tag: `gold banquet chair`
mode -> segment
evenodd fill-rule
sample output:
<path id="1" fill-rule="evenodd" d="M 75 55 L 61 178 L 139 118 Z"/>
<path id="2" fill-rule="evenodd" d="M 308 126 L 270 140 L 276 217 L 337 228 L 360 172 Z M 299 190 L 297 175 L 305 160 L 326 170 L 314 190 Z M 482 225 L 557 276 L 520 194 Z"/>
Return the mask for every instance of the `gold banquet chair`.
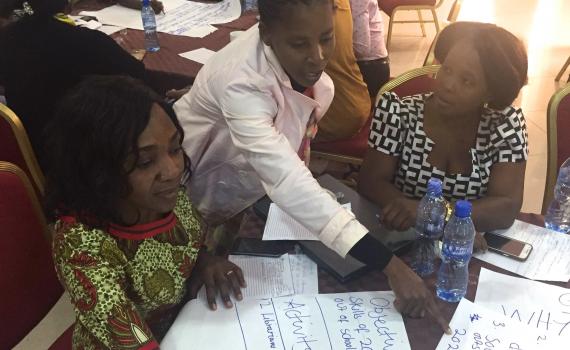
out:
<path id="1" fill-rule="evenodd" d="M 562 164 L 570 155 L 570 139 L 567 134 L 570 129 L 570 84 L 567 85 L 555 92 L 550 99 L 547 111 L 547 148 L 548 148 L 546 181 L 542 207 L 542 213 L 545 214 L 548 207 L 553 198 L 553 194 L 557 179 L 559 169 Z"/>
<path id="2" fill-rule="evenodd" d="M 25 128 L 16 114 L 8 107 L 0 103 L 0 161 L 4 161 L 12 163 L 21 168 L 32 181 L 37 194 L 41 198 L 44 194 L 45 179 L 42 171 L 38 163 L 27 134 Z"/>
<path id="3" fill-rule="evenodd" d="M 390 48 L 393 26 L 396 23 L 419 23 L 422 31 L 422 36 L 426 36 L 424 23 L 434 23 L 436 31 L 436 36 L 440 29 L 440 24 L 437 16 L 436 9 L 440 7 L 445 0 L 382 0 L 379 4 L 380 9 L 386 13 L 390 17 L 388 29 L 388 33 L 386 39 L 386 45 L 388 52 L 390 52 Z M 418 15 L 418 20 L 395 20 L 396 13 L 404 11 L 416 11 Z M 429 10 L 432 16 L 431 20 L 423 20 L 422 10 Z"/>

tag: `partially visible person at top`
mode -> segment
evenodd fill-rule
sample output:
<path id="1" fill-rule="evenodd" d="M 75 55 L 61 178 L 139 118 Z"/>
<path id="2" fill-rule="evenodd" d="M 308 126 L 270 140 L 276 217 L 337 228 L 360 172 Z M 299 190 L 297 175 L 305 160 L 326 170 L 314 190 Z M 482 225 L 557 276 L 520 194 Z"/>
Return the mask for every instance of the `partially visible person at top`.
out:
<path id="1" fill-rule="evenodd" d="M 351 11 L 349 0 L 334 0 L 336 10 L 334 18 L 336 45 L 325 71 L 332 79 L 335 89 L 334 98 L 328 110 L 318 123 L 319 131 L 317 135 L 317 141 L 332 141 L 352 137 L 363 127 L 370 116 L 371 102 L 366 83 L 364 81 L 357 62 L 353 48 L 353 27 Z"/>
<path id="2" fill-rule="evenodd" d="M 0 85 L 4 86 L 8 105 L 22 121 L 42 168 L 47 166 L 43 159 L 44 150 L 41 146 L 42 139 L 41 135 L 46 123 L 52 118 L 56 104 L 65 93 L 76 85 L 87 74 L 120 74 L 142 79 L 146 76 L 144 65 L 119 46 L 113 39 L 101 32 L 73 26 L 73 22 L 56 14 L 64 13 L 68 4 L 67 0 L 27 0 L 34 13 L 0 30 Z"/>
<path id="3" fill-rule="evenodd" d="M 528 157 L 528 138 L 525 120 L 521 109 L 511 105 L 527 80 L 527 54 L 522 42 L 507 30 L 492 24 L 458 22 L 447 27 L 441 32 L 435 48 L 435 57 L 442 65 L 437 75 L 434 92 L 402 98 L 391 92 L 384 93 L 376 108 L 369 139 L 369 149 L 360 173 L 359 191 L 382 207 L 382 223 L 389 228 L 405 230 L 415 224 L 418 201 L 425 194 L 428 180 L 433 176 L 443 181 L 443 195 L 449 202 L 461 199 L 472 201 L 473 207 L 472 216 L 476 229 L 480 232 L 507 228 L 512 224 L 522 205 L 526 161 Z M 477 233 L 475 248 L 486 249 L 486 241 Z"/>
<path id="4" fill-rule="evenodd" d="M 215 296 L 219 290 L 226 307 L 232 306 L 229 295 L 234 293 L 239 301 L 245 283 L 241 269 L 224 258 L 209 255 L 202 247 L 203 237 L 200 222 L 181 184 L 183 178 L 190 176 L 190 161 L 181 148 L 184 133 L 172 109 L 158 95 L 138 81 L 128 77 L 114 76 L 88 77 L 63 99 L 54 119 L 48 128 L 50 136 L 46 145 L 52 166 L 47 174 L 47 212 L 54 223 L 53 255 L 57 273 L 70 297 L 76 316 L 73 335 L 73 349 L 156 349 L 181 308 L 204 284 L 211 309 L 216 309 Z"/>
<path id="5" fill-rule="evenodd" d="M 135 9 L 141 9 L 142 4 L 142 0 L 98 0 L 102 2 L 110 4 L 116 3 L 122 6 Z M 161 1 L 157 0 L 150 0 L 150 4 L 156 14 L 158 14 L 164 11 L 164 5 Z"/>
<path id="6" fill-rule="evenodd" d="M 27 1 L 17 0 L 3 0 L 0 4 L 0 29 L 1 29 L 9 24 L 14 22 L 18 20 L 26 15 L 31 15 L 33 12 Z"/>
<path id="7" fill-rule="evenodd" d="M 372 100 L 375 100 L 377 94 L 380 89 L 390 78 L 390 71 L 388 55 L 385 41 L 382 16 L 378 6 L 378 0 L 350 0 L 351 11 L 353 22 L 353 47 L 356 59 Z"/>
<path id="8" fill-rule="evenodd" d="M 310 142 L 317 130 L 316 124 L 327 109 L 333 97 L 333 84 L 324 70 L 334 50 L 335 40 L 334 2 L 330 0 L 258 0 L 260 19 L 259 28 L 252 28 L 214 55 L 200 71 L 190 92 L 175 103 L 174 108 L 185 131 L 183 146 L 192 160 L 193 175 L 189 185 L 189 193 L 201 214 L 213 226 L 239 220 L 241 213 L 265 195 L 269 196 L 279 207 L 316 235 L 324 244 L 343 257 L 349 254 L 384 271 L 396 295 L 396 307 L 404 314 L 419 317 L 429 311 L 446 330 L 447 324 L 438 311 L 431 292 L 427 289 L 422 280 L 388 249 L 370 235 L 367 229 L 362 225 L 318 184 L 307 168 Z"/>

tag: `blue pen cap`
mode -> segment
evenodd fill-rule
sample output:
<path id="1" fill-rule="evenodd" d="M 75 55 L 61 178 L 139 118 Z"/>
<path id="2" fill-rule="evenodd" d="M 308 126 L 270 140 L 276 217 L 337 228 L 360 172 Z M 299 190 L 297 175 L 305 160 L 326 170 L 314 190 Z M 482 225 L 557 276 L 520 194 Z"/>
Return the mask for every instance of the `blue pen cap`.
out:
<path id="1" fill-rule="evenodd" d="M 471 213 L 472 205 L 469 201 L 464 200 L 460 200 L 456 202 L 455 206 L 455 210 L 454 214 L 456 217 L 463 218 L 469 217 Z"/>
<path id="2" fill-rule="evenodd" d="M 430 178 L 429 182 L 428 180 L 427 192 L 432 194 L 436 196 L 440 196 L 442 193 L 442 181 L 436 178 Z"/>

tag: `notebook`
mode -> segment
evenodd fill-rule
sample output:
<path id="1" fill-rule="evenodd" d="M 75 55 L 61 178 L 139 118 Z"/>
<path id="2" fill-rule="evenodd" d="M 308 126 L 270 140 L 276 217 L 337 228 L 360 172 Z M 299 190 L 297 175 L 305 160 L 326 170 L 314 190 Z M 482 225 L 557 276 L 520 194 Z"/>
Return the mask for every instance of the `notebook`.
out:
<path id="1" fill-rule="evenodd" d="M 380 241 L 396 254 L 401 255 L 408 251 L 415 237 L 415 233 L 413 229 L 404 232 L 390 231 L 380 226 L 377 215 L 380 211 L 378 206 L 363 197 L 355 191 L 330 175 L 326 174 L 317 179 L 321 186 L 335 193 L 341 192 L 343 195 L 339 201 L 341 204 L 351 202 L 352 211 L 360 222 L 369 230 L 371 235 Z M 365 273 L 370 268 L 351 256 L 343 258 L 319 241 L 299 241 L 304 253 L 316 262 L 319 266 L 327 271 L 342 283 L 346 282 Z M 266 218 L 271 200 L 267 197 L 265 197 L 254 205 L 254 209 L 259 216 Z"/>

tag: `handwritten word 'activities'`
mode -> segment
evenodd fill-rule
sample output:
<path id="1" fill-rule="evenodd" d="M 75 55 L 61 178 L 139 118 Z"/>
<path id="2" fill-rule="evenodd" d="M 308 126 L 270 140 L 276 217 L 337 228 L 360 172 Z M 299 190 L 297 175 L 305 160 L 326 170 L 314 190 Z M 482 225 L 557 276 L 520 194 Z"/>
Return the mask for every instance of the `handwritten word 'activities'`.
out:
<path id="1" fill-rule="evenodd" d="M 561 339 L 570 344 L 570 289 L 568 289 L 539 282 L 510 276 L 498 273 L 482 268 L 479 276 L 479 280 L 476 294 L 475 303 L 502 315 L 507 319 L 532 328 L 538 332 L 541 339 Z M 565 348 L 570 349 L 570 345 Z"/>
<path id="2" fill-rule="evenodd" d="M 275 203 L 271 203 L 270 206 L 262 240 L 319 240 L 319 238 L 298 222 L 278 207 Z M 349 211 L 352 208 L 350 203 L 340 205 Z"/>
<path id="3" fill-rule="evenodd" d="M 173 350 L 180 349 L 230 349 L 234 350 L 291 349 L 394 349 L 403 350 L 410 349 L 409 343 L 402 317 L 393 307 L 394 296 L 392 292 L 360 292 L 350 293 L 293 296 L 274 298 L 245 299 L 237 303 L 230 309 L 220 307 L 217 311 L 210 311 L 206 305 L 195 299 L 186 304 L 161 343 L 161 349 Z"/>
<path id="4" fill-rule="evenodd" d="M 475 253 L 474 257 L 522 276 L 530 279 L 548 281 L 558 281 L 567 282 L 570 278 L 570 241 L 570 236 L 558 233 L 548 229 L 517 220 L 508 230 L 500 232 L 502 235 L 529 243 L 534 247 L 527 260 L 523 262 L 512 259 L 493 252 L 479 253 Z"/>
<path id="5" fill-rule="evenodd" d="M 502 315 L 494 312 L 479 305 L 473 303 L 466 299 L 462 299 L 459 304 L 450 323 L 450 327 L 452 331 L 451 335 L 444 334 L 437 347 L 436 350 L 461 350 L 465 349 L 476 350 L 524 350 L 537 350 L 542 349 L 547 350 L 560 349 L 564 349 L 558 341 L 554 339 L 547 340 L 540 338 L 538 331 L 527 326 L 521 326 L 518 322 L 507 319 Z"/>

